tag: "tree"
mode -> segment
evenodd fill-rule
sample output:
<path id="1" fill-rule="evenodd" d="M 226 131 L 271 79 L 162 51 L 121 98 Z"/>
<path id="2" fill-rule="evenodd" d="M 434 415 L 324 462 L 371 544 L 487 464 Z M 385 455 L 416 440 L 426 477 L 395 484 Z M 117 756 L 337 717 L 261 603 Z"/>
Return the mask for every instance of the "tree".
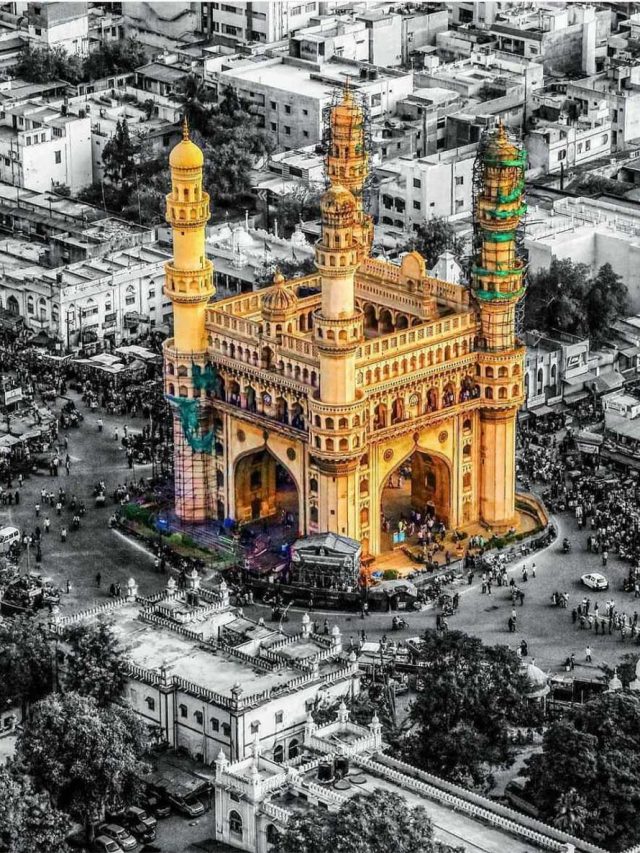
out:
<path id="1" fill-rule="evenodd" d="M 0 706 L 10 702 L 20 703 L 24 717 L 30 705 L 44 696 L 52 688 L 54 666 L 48 632 L 44 624 L 26 616 L 17 616 L 13 619 L 0 622 Z"/>
<path id="2" fill-rule="evenodd" d="M 0 850 L 16 853 L 31 853 L 45 849 L 49 853 L 67 853 L 68 848 L 65 841 L 71 823 L 67 815 L 53 807 L 50 797 L 45 793 L 37 792 L 28 776 L 22 775 L 15 766 L 9 767 L 0 767 Z"/>
<path id="3" fill-rule="evenodd" d="M 628 290 L 621 277 L 617 275 L 609 263 L 605 263 L 599 270 L 595 278 L 591 280 L 586 297 L 586 310 L 587 322 L 590 336 L 597 347 L 609 340 L 611 328 L 618 318 L 627 314 L 628 310 L 629 297 Z"/>
<path id="4" fill-rule="evenodd" d="M 92 836 L 93 822 L 102 818 L 106 807 L 133 799 L 138 794 L 140 774 L 147 768 L 141 760 L 147 745 L 142 724 L 131 709 L 115 705 L 101 708 L 93 698 L 73 693 L 53 694 L 35 705 L 30 723 L 18 740 L 16 756 L 18 761 L 31 776 L 37 789 L 49 793 L 55 805 L 84 823 L 88 837 Z"/>
<path id="5" fill-rule="evenodd" d="M 628 311 L 628 291 L 622 280 L 608 263 L 601 267 L 595 277 L 589 276 L 589 267 L 584 264 L 575 264 L 569 259 L 558 260 L 554 257 L 548 270 L 541 270 L 530 278 L 525 303 L 525 320 L 527 328 L 541 331 L 548 334 L 559 331 L 591 338 L 597 347 L 608 339 L 612 324 Z"/>
<path id="6" fill-rule="evenodd" d="M 102 154 L 105 178 L 117 185 L 126 185 L 130 187 L 135 177 L 136 157 L 139 152 L 140 142 L 132 140 L 127 120 L 117 120 L 115 132 L 105 145 Z"/>
<path id="7" fill-rule="evenodd" d="M 419 662 L 425 666 L 424 686 L 409 710 L 414 729 L 403 741 L 406 760 L 428 771 L 459 783 L 480 785 L 487 782 L 489 766 L 508 763 L 512 757 L 512 748 L 507 737 L 507 726 L 537 723 L 537 712 L 526 703 L 527 680 L 516 654 L 504 646 L 485 647 L 478 639 L 453 630 L 442 635 L 434 631 L 427 631 L 420 648 Z"/>
<path id="8" fill-rule="evenodd" d="M 238 198 L 251 190 L 251 172 L 258 159 L 270 152 L 270 145 L 267 137 L 257 124 L 254 108 L 248 100 L 239 97 L 230 86 L 223 93 L 219 102 L 207 111 L 207 121 L 201 133 L 194 133 L 193 140 L 203 148 L 205 159 L 205 172 L 206 184 L 215 201 L 229 204 L 236 202 Z"/>
<path id="9" fill-rule="evenodd" d="M 275 213 L 278 221 L 279 232 L 288 237 L 292 234 L 299 222 L 305 219 L 317 219 L 320 215 L 320 193 L 314 188 L 302 185 L 296 187 L 278 197 Z"/>
<path id="10" fill-rule="evenodd" d="M 83 80 L 89 81 L 103 78 L 109 76 L 130 73 L 147 62 L 144 48 L 140 42 L 134 38 L 129 37 L 121 41 L 103 42 L 86 57 L 83 64 Z"/>
<path id="11" fill-rule="evenodd" d="M 640 697 L 626 693 L 605 693 L 582 705 L 573 707 L 566 718 L 552 723 L 544 734 L 542 753 L 530 757 L 525 772 L 528 778 L 524 793 L 538 808 L 543 818 L 552 822 L 573 823 L 585 838 L 608 849 L 619 850 L 636 843 L 640 837 Z"/>
<path id="12" fill-rule="evenodd" d="M 65 633 L 65 639 L 69 645 L 70 654 L 66 657 L 65 688 L 85 696 L 92 697 L 101 708 L 115 701 L 121 696 L 127 680 L 125 659 L 111 622 L 101 620 L 94 624 L 82 624 L 72 625 Z"/>
<path id="13" fill-rule="evenodd" d="M 213 92 L 205 83 L 203 79 L 195 74 L 191 73 L 180 82 L 177 94 L 182 107 L 183 113 L 187 120 L 191 129 L 202 133 L 206 133 L 211 114 L 209 106 L 213 96 Z"/>
<path id="14" fill-rule="evenodd" d="M 32 83 L 48 83 L 57 80 L 63 80 L 73 84 L 79 83 L 83 75 L 80 57 L 70 55 L 61 47 L 33 46 L 29 41 L 23 49 L 15 69 L 15 76 Z"/>
<path id="15" fill-rule="evenodd" d="M 460 263 L 464 250 L 464 243 L 457 235 L 455 229 L 451 223 L 442 218 L 432 218 L 416 227 L 414 236 L 407 248 L 418 251 L 424 258 L 428 269 L 433 267 L 442 253 L 446 251 L 452 252 Z"/>
<path id="16" fill-rule="evenodd" d="M 403 796 L 377 788 L 370 796 L 355 795 L 335 813 L 318 809 L 293 816 L 278 843 L 279 853 L 335 853 L 342 850 L 351 853 L 387 853 L 392 850 L 397 853 L 463 853 L 462 848 L 456 848 L 434 841 L 432 825 L 425 809 L 421 806 L 410 808 Z"/>

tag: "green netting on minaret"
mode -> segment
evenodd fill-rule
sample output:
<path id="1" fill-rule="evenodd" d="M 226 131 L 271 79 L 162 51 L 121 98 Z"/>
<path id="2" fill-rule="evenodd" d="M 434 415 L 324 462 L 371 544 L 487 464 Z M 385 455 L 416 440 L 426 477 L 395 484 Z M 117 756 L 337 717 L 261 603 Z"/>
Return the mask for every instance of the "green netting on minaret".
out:
<path id="1" fill-rule="evenodd" d="M 199 417 L 200 409 L 199 400 L 167 395 L 167 399 L 172 406 L 175 406 L 178 411 L 184 435 L 189 445 L 194 452 L 200 452 L 211 453 L 213 448 L 214 434 L 213 430 L 209 431 L 201 436 L 200 431 L 200 422 Z"/>
<path id="2" fill-rule="evenodd" d="M 211 363 L 209 361 L 202 369 L 198 364 L 193 364 L 192 369 L 192 378 L 194 388 L 206 391 L 214 391 L 218 382 L 218 377 L 217 372 Z"/>

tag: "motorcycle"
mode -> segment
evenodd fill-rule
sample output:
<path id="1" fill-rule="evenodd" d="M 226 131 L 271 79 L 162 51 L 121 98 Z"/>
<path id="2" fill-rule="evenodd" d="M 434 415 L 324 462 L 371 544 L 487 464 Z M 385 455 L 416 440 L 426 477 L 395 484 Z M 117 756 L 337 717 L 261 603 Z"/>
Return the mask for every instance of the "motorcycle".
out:
<path id="1" fill-rule="evenodd" d="M 392 631 L 396 631 L 404 629 L 408 627 L 406 620 L 400 617 L 394 617 L 392 621 Z"/>

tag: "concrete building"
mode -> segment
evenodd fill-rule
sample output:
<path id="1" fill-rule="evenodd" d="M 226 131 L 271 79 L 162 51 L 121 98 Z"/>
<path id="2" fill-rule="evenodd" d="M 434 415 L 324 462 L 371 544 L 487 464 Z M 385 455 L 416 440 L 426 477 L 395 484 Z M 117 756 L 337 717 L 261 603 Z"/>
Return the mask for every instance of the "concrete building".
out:
<path id="1" fill-rule="evenodd" d="M 59 340 L 63 348 L 78 349 L 94 343 L 112 347 L 158 325 L 170 323 L 171 313 L 162 291 L 162 274 L 168 255 L 153 245 L 142 245 L 54 269 L 36 265 L 5 270 L 0 281 L 0 301 L 6 310 L 23 317 L 27 326 L 37 331 L 43 328 Z"/>
<path id="2" fill-rule="evenodd" d="M 280 835 L 295 815 L 338 811 L 356 796 L 365 800 L 383 793 L 397 794 L 410 808 L 421 807 L 432 822 L 436 848 L 449 853 L 463 844 L 465 849 L 481 849 L 489 853 L 502 853 L 516 845 L 532 852 L 552 849 L 562 853 L 585 853 L 594 846 L 550 825 L 425 772 L 397 759 L 382 739 L 382 726 L 375 713 L 367 726 L 354 724 L 343 701 L 334 709 L 334 720 L 323 725 L 316 724 L 311 714 L 307 716 L 301 748 L 303 755 L 284 762 L 284 766 L 273 761 L 269 752 L 262 750 L 259 738 L 255 740 L 248 755 L 242 760 L 229 762 L 222 750 L 215 762 L 214 838 L 220 843 L 251 853 L 265 853 L 276 848 Z M 532 663 L 523 665 L 528 702 L 544 702 L 550 690 L 547 676 Z"/>
<path id="3" fill-rule="evenodd" d="M 607 10 L 588 5 L 575 3 L 556 6 L 509 4 L 498 13 L 489 28 L 491 35 L 495 37 L 498 50 L 524 57 L 528 59 L 535 58 L 541 61 L 546 73 L 582 72 L 586 74 L 593 74 L 602 67 L 606 58 L 607 42 L 611 29 L 611 13 Z"/>
<path id="4" fill-rule="evenodd" d="M 68 187 L 73 194 L 92 183 L 91 152 L 91 121 L 84 111 L 79 110 L 77 115 L 71 114 L 65 105 L 55 107 L 39 98 L 24 100 L 22 94 L 15 99 L 9 94 L 4 100 L 0 122 L 0 180 L 17 186 L 39 191 L 51 190 L 57 186 Z"/>
<path id="5" fill-rule="evenodd" d="M 601 105 L 600 109 L 579 118 L 575 122 L 563 121 L 554 122 L 537 119 L 527 134 L 528 165 L 531 170 L 538 170 L 543 174 L 559 172 L 563 169 L 570 169 L 609 155 L 612 148 L 612 124 L 608 116 L 608 109 Z"/>
<path id="6" fill-rule="evenodd" d="M 583 114 L 588 113 L 589 109 L 598 108 L 602 100 L 606 101 L 612 126 L 612 151 L 623 151 L 635 141 L 640 140 L 640 68 L 634 60 L 624 63 L 616 63 L 605 72 L 580 79 L 567 81 L 566 94 L 568 99 L 575 101 Z"/>
<path id="7" fill-rule="evenodd" d="M 28 2 L 27 7 L 28 33 L 31 38 L 50 48 L 60 47 L 70 54 L 85 56 L 89 49 L 89 25 L 88 4 L 84 2 Z"/>
<path id="8" fill-rule="evenodd" d="M 621 276 L 628 289 L 631 309 L 636 312 L 640 311 L 640 213 L 635 205 L 608 199 L 584 198 L 580 197 L 555 200 L 551 214 L 542 207 L 530 209 L 531 223 L 526 230 L 525 245 L 529 254 L 529 268 L 532 272 L 549 267 L 553 258 L 570 259 L 574 262 L 587 264 L 594 275 L 604 263 L 610 263 L 614 271 Z"/>
<path id="9" fill-rule="evenodd" d="M 52 628 L 61 633 L 67 625 L 95 622 L 102 615 L 109 616 L 127 654 L 128 682 L 124 698 L 144 723 L 155 729 L 170 747 L 183 749 L 209 766 L 222 754 L 229 761 L 243 760 L 256 745 L 276 763 L 295 758 L 301 751 L 307 713 L 319 703 L 331 703 L 359 692 L 359 671 L 354 653 L 343 649 L 340 632 L 336 625 L 329 637 L 314 634 L 309 616 L 305 614 L 297 631 L 291 634 L 245 617 L 229 604 L 229 594 L 224 581 L 215 589 L 202 588 L 196 570 L 187 579 L 187 590 L 178 590 L 174 579 L 170 577 L 165 590 L 147 599 L 138 595 L 134 579 L 128 582 L 125 597 L 71 616 L 54 619 Z"/>
<path id="10" fill-rule="evenodd" d="M 134 0 L 125 0 L 121 3 L 125 36 L 134 36 L 147 47 L 150 56 L 164 50 L 172 50 L 178 42 L 196 40 L 200 17 L 199 2 L 152 2 L 138 2 Z"/>
<path id="11" fill-rule="evenodd" d="M 472 145 L 418 158 L 400 157 L 385 162 L 375 169 L 377 188 L 377 216 L 381 223 L 409 229 L 431 218 L 449 217 L 470 212 L 472 207 L 473 171 L 477 146 Z"/>
<path id="12" fill-rule="evenodd" d="M 278 149 L 290 150 L 318 143 L 322 138 L 324 128 L 323 111 L 330 103 L 336 89 L 348 78 L 355 92 L 366 100 L 371 117 L 375 119 L 395 112 L 398 102 L 412 92 L 414 79 L 411 73 L 334 59 L 323 64 L 303 63 L 286 58 L 254 57 L 250 59 L 238 56 L 226 59 L 205 60 L 205 78 L 219 92 L 229 85 L 253 104 L 258 120 Z"/>
<path id="13" fill-rule="evenodd" d="M 362 542 L 363 553 L 374 557 L 393 546 L 383 537 L 384 487 L 399 466 L 412 465 L 412 493 L 405 507 L 422 506 L 453 528 L 482 522 L 497 531 L 508 530 L 518 519 L 515 506 L 515 432 L 517 411 L 523 401 L 524 348 L 515 336 L 515 306 L 523 294 L 524 262 L 518 257 L 514 234 L 526 209 L 522 196 L 525 155 L 500 127 L 489 135 L 479 167 L 475 224 L 478 249 L 472 271 L 473 302 L 468 288 L 428 276 L 423 258 L 416 252 L 405 255 L 400 266 L 371 257 L 372 221 L 364 209 L 363 191 L 369 167 L 364 113 L 349 87 L 331 110 L 327 170 L 330 186 L 322 198 L 322 234 L 316 245 L 316 273 L 287 282 L 276 274 L 272 287 L 210 303 L 215 292 L 212 266 L 205 253 L 205 227 L 209 217 L 209 196 L 203 190 L 204 154 L 186 137 L 171 153 L 172 191 L 167 200 L 167 218 L 173 229 L 173 258 L 166 266 L 165 292 L 174 305 L 174 336 L 164 343 L 165 391 L 174 411 L 175 508 L 179 518 L 196 523 L 215 516 L 243 522 L 276 516 L 286 499 L 301 535 L 330 532 Z M 223 453 L 213 453 L 214 440 Z"/>
<path id="14" fill-rule="evenodd" d="M 15 238 L 27 240 L 34 253 L 26 264 L 22 261 L 21 266 L 28 266 L 35 262 L 47 267 L 52 268 L 100 257 L 139 245 L 147 245 L 155 241 L 154 230 L 112 217 L 103 210 L 50 192 L 39 193 L 0 183 L 0 231 Z M 2 260 L 2 266 L 9 266 L 5 242 L 5 255 Z"/>
<path id="15" fill-rule="evenodd" d="M 226 44 L 230 46 L 250 42 L 268 43 L 279 42 L 292 33 L 308 25 L 312 19 L 318 15 L 321 4 L 315 0 L 311 2 L 288 0 L 284 2 L 270 2 L 263 0 L 256 2 L 241 1 L 232 3 L 214 2 L 205 2 L 198 4 L 200 16 L 199 29 L 216 43 Z"/>

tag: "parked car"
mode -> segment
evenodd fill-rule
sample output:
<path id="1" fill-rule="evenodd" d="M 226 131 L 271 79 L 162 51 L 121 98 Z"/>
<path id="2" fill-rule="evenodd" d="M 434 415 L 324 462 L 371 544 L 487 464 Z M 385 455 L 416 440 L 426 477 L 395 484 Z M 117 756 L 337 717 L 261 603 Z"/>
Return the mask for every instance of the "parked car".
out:
<path id="1" fill-rule="evenodd" d="M 128 821 L 133 820 L 141 822 L 151 829 L 156 829 L 157 821 L 155 817 L 149 815 L 145 809 L 135 806 L 130 806 L 125 811 L 125 819 Z"/>
<path id="2" fill-rule="evenodd" d="M 156 836 L 156 819 L 148 816 L 144 810 L 136 807 L 132 807 L 127 809 L 122 821 L 123 824 L 139 842 L 146 843 L 152 842 Z"/>
<path id="3" fill-rule="evenodd" d="M 111 823 L 101 825 L 98 829 L 99 833 L 112 839 L 116 842 L 123 851 L 128 851 L 136 848 L 137 842 L 133 835 L 123 827 L 117 824 Z"/>
<path id="4" fill-rule="evenodd" d="M 176 797 L 168 795 L 167 799 L 178 812 L 188 817 L 196 817 L 204 814 L 205 810 L 204 804 L 200 800 L 196 798 L 189 800 L 180 797 Z"/>
<path id="5" fill-rule="evenodd" d="M 170 816 L 171 812 L 171 806 L 164 798 L 150 791 L 149 791 L 143 799 L 142 803 L 146 810 L 157 818 L 162 819 Z"/>
<path id="6" fill-rule="evenodd" d="M 602 574 L 595 572 L 591 572 L 581 576 L 581 581 L 584 586 L 597 591 L 600 590 L 606 590 L 609 585 L 607 578 Z"/>
<path id="7" fill-rule="evenodd" d="M 101 834 L 95 838 L 92 844 L 92 850 L 96 853 L 123 853 L 122 849 L 116 841 L 109 837 Z"/>

